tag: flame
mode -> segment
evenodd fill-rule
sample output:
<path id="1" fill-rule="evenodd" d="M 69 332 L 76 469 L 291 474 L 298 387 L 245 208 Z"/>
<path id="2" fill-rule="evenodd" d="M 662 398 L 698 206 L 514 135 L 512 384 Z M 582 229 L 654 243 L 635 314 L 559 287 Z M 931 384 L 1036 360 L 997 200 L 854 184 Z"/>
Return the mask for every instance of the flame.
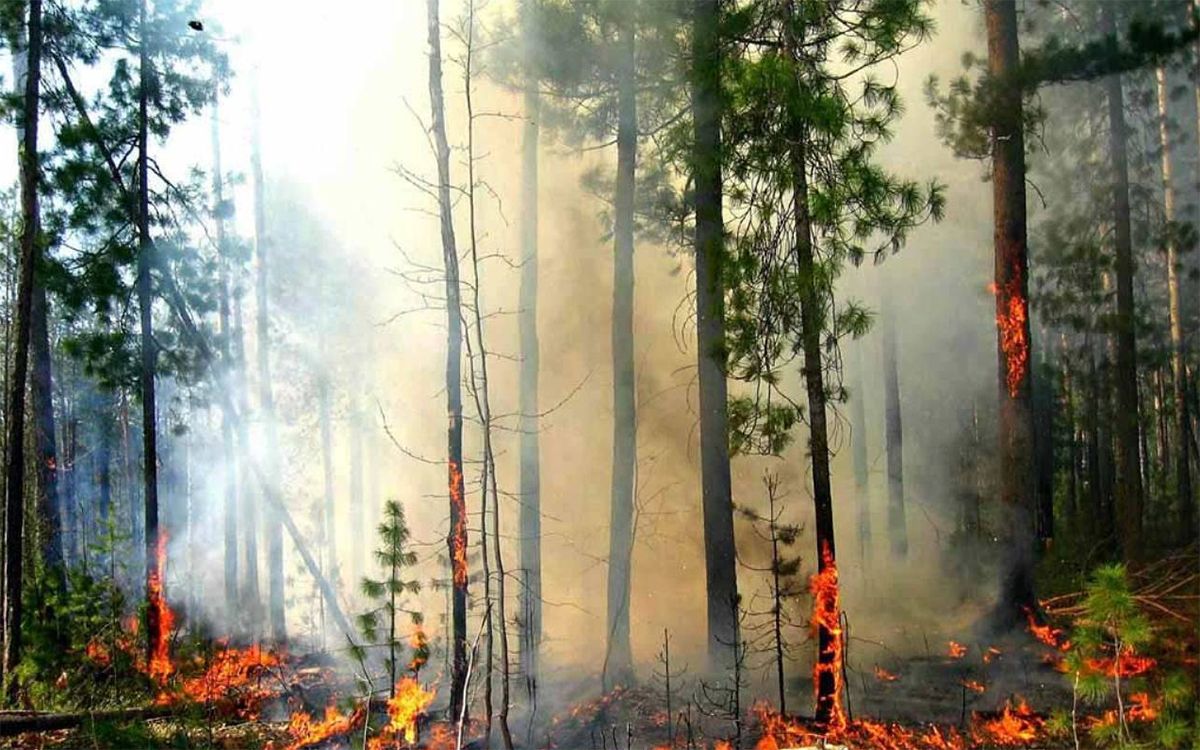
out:
<path id="1" fill-rule="evenodd" d="M 814 599 L 810 624 L 817 632 L 819 641 L 822 635 L 828 641 L 818 655 L 813 674 L 816 695 L 817 715 L 827 717 L 828 727 L 836 731 L 846 726 L 846 716 L 842 705 L 843 649 L 838 573 L 833 553 L 829 545 L 825 542 L 822 546 L 820 563 L 817 573 L 811 577 L 809 587 Z"/>
<path id="2" fill-rule="evenodd" d="M 1007 702 L 1000 716 L 995 718 L 979 721 L 974 729 L 977 742 L 1003 746 L 1019 746 L 1033 741 L 1039 738 L 1044 721 L 1031 710 L 1023 698 L 1018 697 L 1015 707 L 1011 701 Z"/>
<path id="3" fill-rule="evenodd" d="M 1027 380 L 1030 351 L 1027 328 L 1028 324 L 1028 303 L 1022 290 L 1024 270 L 1018 263 L 1013 268 L 1008 279 L 1001 284 L 991 284 L 990 289 L 996 297 L 996 321 L 1000 346 L 1005 366 L 1005 380 L 1010 396 L 1016 398 Z"/>
<path id="4" fill-rule="evenodd" d="M 960 681 L 960 684 L 967 689 L 977 693 L 982 693 L 986 691 L 986 686 L 982 683 L 976 680 L 967 678 Z"/>
<path id="5" fill-rule="evenodd" d="M 878 665 L 875 665 L 874 670 L 875 677 L 879 680 L 885 682 L 892 682 L 898 680 L 899 676 L 888 671 Z"/>
<path id="6" fill-rule="evenodd" d="M 467 566 L 467 553 L 466 512 L 463 475 L 458 463 L 452 460 L 449 463 L 449 491 L 452 508 L 453 522 L 451 533 L 453 583 L 456 588 L 466 589 L 468 577 Z"/>
<path id="7" fill-rule="evenodd" d="M 952 640 L 948 642 L 948 653 L 949 657 L 956 660 L 964 657 L 967 651 L 967 646 Z"/>
<path id="8" fill-rule="evenodd" d="M 175 625 L 175 615 L 166 602 L 163 583 L 165 576 L 167 544 L 167 533 L 161 529 L 157 532 L 155 558 L 147 576 L 147 603 L 150 611 L 148 616 L 150 645 L 150 658 L 147 672 L 151 678 L 163 683 L 176 669 L 170 660 L 169 647 L 169 637 Z"/>
<path id="9" fill-rule="evenodd" d="M 159 705 L 169 705 L 183 699 L 201 703 L 237 703 L 239 714 L 249 717 L 254 715 L 262 702 L 275 696 L 278 692 L 274 684 L 263 684 L 263 677 L 270 669 L 281 666 L 283 662 L 280 656 L 257 645 L 244 649 L 224 647 L 213 656 L 203 674 L 184 679 L 176 692 L 161 692 L 155 702 Z"/>
<path id="10" fill-rule="evenodd" d="M 1093 658 L 1086 661 L 1087 667 L 1091 670 L 1102 673 L 1109 677 L 1130 677 L 1142 674 L 1154 668 L 1157 662 L 1154 658 L 1139 656 L 1130 648 L 1125 648 L 1119 658 Z"/>
<path id="11" fill-rule="evenodd" d="M 413 654 L 407 668 L 416 675 L 427 662 L 429 654 L 429 647 L 427 635 L 421 627 L 418 625 L 410 635 L 408 641 Z"/>
<path id="12" fill-rule="evenodd" d="M 383 748 L 395 746 L 402 737 L 406 744 L 413 744 L 417 737 L 417 723 L 419 718 L 432 703 L 435 697 L 435 692 L 425 690 L 413 677 L 404 677 L 396 683 L 393 697 L 388 700 L 387 707 L 389 722 L 377 737 L 371 738 L 367 746 L 368 750 L 383 750 Z"/>
<path id="13" fill-rule="evenodd" d="M 1063 631 L 1048 624 L 1040 625 L 1031 610 L 1025 608 L 1025 613 L 1029 632 L 1038 640 L 1049 647 L 1064 651 L 1069 650 L 1071 642 L 1063 640 Z"/>
<path id="14" fill-rule="evenodd" d="M 85 648 L 85 653 L 88 659 L 102 667 L 108 667 L 111 663 L 111 654 L 107 646 L 95 639 L 91 639 L 87 644 Z"/>
<path id="15" fill-rule="evenodd" d="M 305 711 L 297 711 L 291 715 L 287 731 L 292 740 L 283 750 L 300 750 L 318 745 L 332 738 L 342 736 L 356 730 L 365 721 L 366 711 L 362 706 L 358 706 L 349 714 L 343 714 L 335 705 L 331 704 L 326 707 L 323 719 L 318 721 Z"/>
<path id="16" fill-rule="evenodd" d="M 1002 654 L 1001 650 L 993 646 L 989 646 L 983 655 L 982 658 L 984 664 L 990 664 L 993 660 L 997 658 Z"/>

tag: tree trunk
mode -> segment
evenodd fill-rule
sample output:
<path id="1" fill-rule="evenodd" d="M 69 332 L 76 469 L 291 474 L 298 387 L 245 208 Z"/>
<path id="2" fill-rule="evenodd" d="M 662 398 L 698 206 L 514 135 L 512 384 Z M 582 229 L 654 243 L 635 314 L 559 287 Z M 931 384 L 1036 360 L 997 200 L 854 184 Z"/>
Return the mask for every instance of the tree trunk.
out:
<path id="1" fill-rule="evenodd" d="M 990 75 L 1001 85 L 992 138 L 992 171 L 994 226 L 994 280 L 998 339 L 1000 490 L 1002 529 L 1007 538 L 1007 558 L 1003 566 L 1000 594 L 992 622 L 1003 629 L 1025 621 L 1024 609 L 1037 609 L 1033 577 L 1033 539 L 1030 507 L 1033 499 L 1032 420 L 1030 378 L 1031 347 L 1028 314 L 1028 271 L 1026 227 L 1024 140 L 1021 92 L 1014 78 L 1020 62 L 1015 0 L 985 0 Z"/>
<path id="2" fill-rule="evenodd" d="M 232 388 L 231 339 L 232 335 L 229 293 L 229 263 L 226 244 L 225 208 L 223 190 L 224 177 L 221 162 L 219 116 L 220 91 L 215 90 L 211 115 L 213 213 L 216 229 L 218 284 L 218 308 L 220 368 L 217 372 L 219 387 Z M 237 612 L 239 599 L 238 577 L 237 514 L 238 475 L 234 446 L 234 427 L 224 412 L 221 417 L 221 432 L 222 462 L 221 473 L 223 502 L 224 588 L 226 611 L 231 614 Z"/>
<path id="3" fill-rule="evenodd" d="M 536 65 L 537 45 L 533 0 L 524 0 L 521 6 L 524 61 L 524 104 L 525 118 L 523 126 L 521 208 L 521 270 L 519 292 L 519 343 L 521 356 L 519 379 L 519 498 L 520 567 L 523 573 L 523 585 L 520 590 L 520 610 L 524 623 L 520 637 L 521 670 L 525 677 L 527 693 L 532 696 L 537 685 L 539 651 L 542 637 L 540 469 L 539 402 L 539 346 L 537 313 L 538 291 L 538 162 L 540 103 Z"/>
<path id="4" fill-rule="evenodd" d="M 1085 452 L 1087 468 L 1088 505 L 1087 512 L 1084 517 L 1083 530 L 1090 536 L 1094 536 L 1104 528 L 1102 521 L 1103 507 L 1099 425 L 1100 417 L 1100 401 L 1103 392 L 1101 386 L 1096 360 L 1097 354 L 1089 341 L 1087 348 L 1088 365 L 1087 406 L 1084 423 L 1087 438 Z"/>
<path id="5" fill-rule="evenodd" d="M 1180 288 L 1182 275 L 1176 233 L 1176 192 L 1172 172 L 1172 151 L 1167 109 L 1169 94 L 1165 67 L 1159 66 L 1156 71 L 1160 142 L 1162 154 L 1162 175 L 1164 191 L 1164 213 L 1168 226 L 1167 261 L 1168 302 L 1174 411 L 1173 415 L 1176 449 L 1174 464 L 1178 527 L 1177 542 L 1184 544 L 1196 538 L 1194 503 L 1188 448 L 1190 425 Z"/>
<path id="6" fill-rule="evenodd" d="M 452 628 L 453 634 L 450 694 L 450 716 L 460 716 L 467 668 L 466 639 L 466 610 L 468 581 L 466 556 L 467 544 L 465 493 L 462 462 L 461 327 L 461 296 L 457 249 L 455 240 L 450 193 L 450 149 L 447 141 L 442 83 L 439 10 L 439 0 L 428 0 L 429 85 L 432 127 L 435 141 L 438 177 L 438 195 L 447 313 L 446 389 L 448 422 L 447 439 L 448 457 L 447 461 L 450 526 L 447 543 L 452 576 Z"/>
<path id="7" fill-rule="evenodd" d="M 851 344 L 853 360 L 852 364 L 850 401 L 851 411 L 851 440 L 857 507 L 857 531 L 861 564 L 865 572 L 870 563 L 871 553 L 871 515 L 865 403 L 865 391 L 863 373 L 862 342 L 856 341 Z"/>
<path id="8" fill-rule="evenodd" d="M 65 591 L 68 540 L 63 540 L 64 530 L 59 528 L 60 521 L 66 526 L 66 533 L 70 533 L 70 525 L 65 522 L 72 508 L 62 502 L 58 489 L 59 462 L 56 445 L 56 430 L 53 401 L 52 366 L 48 319 L 48 300 L 45 288 L 36 282 L 35 274 L 31 310 L 30 330 L 32 355 L 31 390 L 34 426 L 35 463 L 37 467 L 37 516 L 40 522 L 41 544 L 43 559 L 59 584 Z M 70 471 L 70 463 L 65 466 Z"/>
<path id="9" fill-rule="evenodd" d="M 891 554 L 896 560 L 907 557 L 908 546 L 903 475 L 903 433 L 898 374 L 896 339 L 893 311 L 888 303 L 888 293 L 886 287 L 883 291 L 884 301 L 882 319 L 882 345 L 885 388 L 885 433 L 887 454 L 888 506 L 888 532 Z"/>
<path id="10" fill-rule="evenodd" d="M 1106 80 L 1113 189 L 1113 205 L 1116 290 L 1116 426 L 1116 502 L 1120 521 L 1122 550 L 1126 560 L 1137 559 L 1141 545 L 1142 489 L 1138 456 L 1138 397 L 1133 276 L 1134 272 L 1130 220 L 1129 181 L 1127 149 L 1127 128 L 1124 117 L 1124 101 L 1121 75 L 1113 75 Z M 1111 3 L 1100 3 L 1105 34 L 1116 35 Z"/>
<path id="11" fill-rule="evenodd" d="M 318 346 L 319 358 L 317 378 L 317 395 L 322 464 L 323 504 L 321 541 L 326 553 L 324 571 L 327 576 L 336 583 L 340 577 L 338 569 L 337 538 L 335 520 L 335 503 L 333 446 L 331 416 L 330 376 L 325 362 L 326 352 L 323 331 L 318 331 Z"/>
<path id="12" fill-rule="evenodd" d="M 268 283 L 270 238 L 266 221 L 265 192 L 262 164 L 260 129 L 257 89 L 252 90 L 252 139 L 251 168 L 253 180 L 256 271 L 255 295 L 256 307 L 256 351 L 259 398 L 265 441 L 265 467 L 266 479 L 273 492 L 278 494 L 281 475 L 278 430 L 276 423 L 270 357 L 269 292 Z M 269 504 L 264 515 L 264 530 L 266 535 L 270 625 L 272 640 L 278 644 L 286 643 L 287 638 L 284 585 L 283 532 L 277 509 Z"/>
<path id="13" fill-rule="evenodd" d="M 809 445 L 814 507 L 817 574 L 814 578 L 814 621 L 817 632 L 818 651 L 814 671 L 815 693 L 815 722 L 819 728 L 839 729 L 845 726 L 846 718 L 842 703 L 842 641 L 831 480 L 822 344 L 825 325 L 825 307 L 818 284 L 817 263 L 809 210 L 807 163 L 807 128 L 801 114 L 792 111 L 788 125 L 790 146 L 788 155 L 792 181 L 792 202 L 790 220 L 794 228 L 796 273 L 800 283 L 801 344 L 810 436 Z M 796 78 L 805 75 L 800 58 L 800 41 L 795 36 L 795 7 L 789 2 L 789 12 L 785 22 L 785 46 Z M 824 592 L 817 589 L 815 581 L 824 581 Z"/>
<path id="14" fill-rule="evenodd" d="M 695 207 L 696 298 L 702 493 L 706 574 L 708 641 L 708 665 L 713 674 L 729 671 L 730 644 L 737 641 L 738 623 L 732 603 L 738 599 L 728 427 L 723 265 L 725 252 L 722 200 L 720 68 L 721 64 L 720 11 L 719 0 L 702 0 L 693 7 L 693 100 Z"/>
<path id="15" fill-rule="evenodd" d="M 349 386 L 347 423 L 349 442 L 349 481 L 348 492 L 349 504 L 348 508 L 350 517 L 348 525 L 352 540 L 370 538 L 365 526 L 363 446 L 363 432 L 361 422 L 361 383 L 357 377 L 352 377 Z M 347 566 L 352 584 L 356 589 L 359 581 L 366 572 L 365 565 L 369 556 L 369 549 L 356 545 L 356 553 L 348 557 Z"/>
<path id="16" fill-rule="evenodd" d="M 250 490 L 249 467 L 251 448 L 248 427 L 244 420 L 249 413 L 248 400 L 248 389 L 245 367 L 246 362 L 242 297 L 238 282 L 234 281 L 233 306 L 233 345 L 232 360 L 234 371 L 233 398 L 239 407 L 237 416 L 229 416 L 233 412 L 227 412 L 225 416 L 233 421 L 239 450 L 235 462 L 240 490 L 241 521 L 243 558 L 240 568 L 244 588 L 242 595 L 242 618 L 255 633 L 261 622 L 261 599 L 259 573 L 259 554 L 258 539 L 260 522 L 259 505 L 254 502 Z"/>
<path id="17" fill-rule="evenodd" d="M 634 267 L 633 219 L 637 138 L 635 72 L 636 39 L 635 34 L 634 3 L 626 3 L 621 14 L 619 36 L 617 166 L 615 197 L 613 296 L 611 343 L 613 378 L 613 453 L 611 482 L 610 539 L 607 590 L 607 638 L 603 677 L 605 688 L 627 683 L 632 677 L 629 616 L 636 468 L 636 402 L 633 345 Z"/>
<path id="18" fill-rule="evenodd" d="M 157 351 L 153 335 L 153 281 L 151 277 L 154 249 L 149 230 L 148 102 L 152 83 L 148 47 L 150 30 L 147 20 L 147 0 L 141 0 L 139 8 L 139 78 L 137 231 L 139 247 L 136 285 L 139 309 L 141 364 L 140 378 L 142 402 L 144 533 L 146 569 L 147 619 L 147 663 L 151 664 L 164 653 L 167 637 L 162 616 L 165 559 L 160 552 L 159 535 L 157 425 L 155 386 Z"/>
<path id="19" fill-rule="evenodd" d="M 16 335 L 13 370 L 7 395 L 7 444 L 5 524 L 5 585 L 4 618 L 5 631 L 3 677 L 10 687 L 10 701 L 17 689 L 14 671 L 20 661 L 22 648 L 24 521 L 25 499 L 25 460 L 24 449 L 26 384 L 31 333 L 31 313 L 39 248 L 39 170 L 38 131 L 40 92 L 42 36 L 42 0 L 29 0 L 28 13 L 27 57 L 20 154 L 21 220 L 19 277 L 15 318 Z"/>

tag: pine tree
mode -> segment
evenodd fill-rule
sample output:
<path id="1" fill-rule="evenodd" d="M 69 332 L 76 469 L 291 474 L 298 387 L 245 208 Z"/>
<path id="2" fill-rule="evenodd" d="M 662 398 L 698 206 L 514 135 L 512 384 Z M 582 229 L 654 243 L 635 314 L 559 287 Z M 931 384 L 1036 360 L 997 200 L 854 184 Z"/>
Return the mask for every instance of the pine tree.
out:
<path id="1" fill-rule="evenodd" d="M 380 544 L 372 556 L 385 575 L 379 579 L 363 576 L 360 587 L 365 597 L 375 602 L 376 606 L 359 616 L 358 624 L 369 644 L 386 649 L 387 655 L 385 662 L 389 675 L 390 697 L 394 697 L 400 670 L 399 654 L 403 651 L 407 639 L 400 631 L 401 621 L 406 614 L 412 625 L 418 628 L 424 621 L 419 611 L 405 609 L 403 600 L 406 595 L 418 595 L 421 589 L 420 581 L 404 579 L 405 570 L 418 564 L 416 554 L 408 548 L 410 534 L 402 504 L 395 500 L 389 500 L 384 504 L 381 522 L 377 528 Z M 380 633 L 383 627 L 387 633 Z"/>

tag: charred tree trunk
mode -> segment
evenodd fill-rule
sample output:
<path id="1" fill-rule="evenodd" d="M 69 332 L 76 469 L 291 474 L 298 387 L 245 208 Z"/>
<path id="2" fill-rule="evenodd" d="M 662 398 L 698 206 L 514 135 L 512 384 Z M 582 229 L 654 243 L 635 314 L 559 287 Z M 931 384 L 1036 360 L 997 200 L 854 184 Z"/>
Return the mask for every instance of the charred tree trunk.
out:
<path id="1" fill-rule="evenodd" d="M 224 177 L 221 162 L 219 116 L 220 91 L 214 92 L 211 117 L 213 214 L 215 220 L 218 260 L 218 311 L 220 368 L 218 372 L 218 387 L 231 388 L 231 315 L 229 295 L 229 263 L 226 244 L 225 207 L 223 191 Z M 223 522 L 224 557 L 223 562 L 225 605 L 230 614 L 237 612 L 239 599 L 238 578 L 237 511 L 238 480 L 234 447 L 234 427 L 226 414 L 222 414 L 221 423 Z"/>
<path id="2" fill-rule="evenodd" d="M 1020 63 L 1015 0 L 985 0 L 990 75 L 1001 85 L 992 128 L 992 172 L 994 227 L 994 278 L 998 340 L 1000 489 L 1003 530 L 1008 539 L 999 597 L 992 622 L 1003 629 L 1024 621 L 1023 609 L 1036 610 L 1033 574 L 1034 549 L 1031 516 L 1033 496 L 1032 423 L 1030 376 L 1031 349 L 1028 313 L 1028 266 L 1026 232 L 1026 203 L 1022 93 L 1015 79 Z"/>
<path id="3" fill-rule="evenodd" d="M 1113 203 L 1116 291 L 1116 428 L 1116 502 L 1120 521 L 1122 550 L 1127 561 L 1137 558 L 1140 550 L 1142 512 L 1142 487 L 1138 457 L 1138 396 L 1133 277 L 1134 273 L 1130 219 L 1129 182 L 1127 147 L 1127 129 L 1124 117 L 1124 100 L 1121 75 L 1113 75 L 1106 80 L 1110 141 L 1110 152 L 1113 183 Z M 1106 35 L 1115 35 L 1112 4 L 1100 3 Z"/>
<path id="4" fill-rule="evenodd" d="M 147 19 L 147 0 L 141 0 L 139 8 L 139 53 L 140 65 L 138 91 L 139 104 L 137 145 L 138 149 L 137 223 L 138 251 L 136 288 L 139 308 L 141 369 L 140 376 L 142 403 L 144 530 L 147 606 L 147 664 L 153 664 L 156 658 L 165 652 L 167 637 L 162 617 L 164 570 L 164 556 L 160 554 L 158 488 L 157 418 L 155 388 L 157 351 L 153 334 L 153 284 L 152 275 L 154 246 L 149 232 L 149 203 L 148 106 L 153 74 L 150 68 L 148 41 L 150 29 Z"/>
<path id="5" fill-rule="evenodd" d="M 885 433 L 887 454 L 888 504 L 888 532 L 891 553 L 894 558 L 902 559 L 907 556 L 908 546 L 903 475 L 903 433 L 898 374 L 895 327 L 891 305 L 887 303 L 888 293 L 885 288 L 883 295 L 885 299 L 882 326 L 882 345 L 885 388 Z"/>
<path id="6" fill-rule="evenodd" d="M 634 232 L 633 221 L 637 136 L 635 63 L 636 43 L 634 3 L 627 3 L 621 14 L 619 37 L 617 164 L 615 195 L 613 298 L 611 338 L 613 377 L 613 452 L 611 482 L 610 537 L 607 585 L 607 638 L 603 677 L 605 687 L 627 683 L 632 677 L 632 658 L 630 644 L 630 595 L 636 468 L 636 401 L 633 345 L 634 269 Z"/>
<path id="7" fill-rule="evenodd" d="M 822 342 L 827 310 L 818 283 L 817 262 L 810 217 L 807 165 L 808 133 L 802 113 L 792 111 L 787 124 L 790 144 L 788 157 L 791 174 L 792 202 L 789 220 L 794 230 L 796 275 L 799 280 L 800 334 L 810 436 L 809 445 L 814 506 L 817 574 L 814 578 L 814 622 L 817 632 L 817 658 L 814 668 L 816 724 L 822 728 L 838 729 L 844 727 L 846 718 L 842 703 L 842 640 L 835 540 Z M 801 41 L 795 37 L 795 6 L 790 1 L 784 44 L 797 81 L 806 74 L 801 59 Z"/>
<path id="8" fill-rule="evenodd" d="M 1175 226 L 1177 197 L 1172 171 L 1172 148 L 1167 110 L 1169 94 L 1165 67 L 1159 66 L 1156 71 L 1160 143 L 1162 154 L 1162 175 L 1164 191 L 1164 214 L 1168 224 L 1167 269 L 1169 322 L 1174 410 L 1173 415 L 1176 449 L 1174 460 L 1177 515 L 1179 526 L 1178 542 L 1183 543 L 1196 539 L 1194 503 L 1188 446 L 1190 441 L 1190 423 L 1181 299 L 1181 267 Z"/>
<path id="9" fill-rule="evenodd" d="M 13 370 L 7 395 L 7 432 L 5 528 L 5 597 L 3 618 L 5 629 L 3 676 L 9 687 L 11 700 L 16 694 L 15 670 L 20 661 L 22 649 L 24 522 L 25 498 L 25 461 L 24 448 L 26 384 L 31 333 L 31 313 L 39 248 L 39 174 L 38 129 L 40 93 L 42 37 L 42 0 L 29 0 L 26 52 L 27 60 L 22 118 L 20 159 L 21 222 L 19 275 L 15 321 L 16 334 Z"/>
<path id="10" fill-rule="evenodd" d="M 45 288 L 37 283 L 35 272 L 30 315 L 31 355 L 31 402 L 34 413 L 34 437 L 37 490 L 37 504 L 41 552 L 48 570 L 62 589 L 66 587 L 66 565 L 70 562 L 67 552 L 71 544 L 71 526 L 68 522 L 72 508 L 60 498 L 58 477 L 60 470 L 56 444 L 56 429 L 53 400 L 52 366 L 48 319 L 48 300 Z M 66 463 L 62 468 L 69 472 L 74 464 Z"/>
<path id="11" fill-rule="evenodd" d="M 257 89 L 252 91 L 252 139 L 251 168 L 253 179 L 256 271 L 255 290 L 256 359 L 260 408 L 265 436 L 265 475 L 272 492 L 278 495 L 281 474 L 270 359 L 269 276 L 270 237 L 266 217 Z M 277 508 L 269 503 L 263 518 L 267 550 L 268 598 L 271 635 L 274 643 L 285 643 L 287 638 L 284 585 L 283 530 Z"/>
<path id="12" fill-rule="evenodd" d="M 465 496 L 462 461 L 461 322 L 461 296 L 457 249 L 455 240 L 450 193 L 450 151 L 446 134 L 444 101 L 442 85 L 439 0 L 428 0 L 429 85 L 432 127 L 435 141 L 438 177 L 438 194 L 447 314 L 446 390 L 448 423 L 447 438 L 447 458 L 450 525 L 447 541 L 452 577 L 452 626 L 453 634 L 450 694 L 450 716 L 460 716 L 467 668 L 466 639 L 466 612 L 468 579 L 466 565 L 467 542 Z"/>
<path id="13" fill-rule="evenodd" d="M 520 567 L 524 574 L 519 600 L 524 625 L 519 646 L 521 670 L 525 677 L 527 693 L 532 696 L 536 690 L 542 629 L 541 574 L 541 524 L 539 406 L 539 346 L 537 313 L 538 291 L 538 160 L 540 104 L 537 69 L 537 33 L 533 0 L 524 0 L 521 7 L 524 63 L 524 113 L 522 150 L 521 227 L 521 271 L 519 293 L 519 342 L 521 358 L 519 378 L 519 498 Z"/>
<path id="14" fill-rule="evenodd" d="M 722 198 L 720 69 L 721 65 L 720 12 L 719 0 L 702 0 L 693 7 L 693 99 L 695 210 L 696 305 L 701 457 L 701 482 L 705 550 L 709 668 L 715 673 L 728 672 L 729 644 L 737 641 L 738 621 L 731 603 L 738 601 L 728 427 L 723 265 L 725 256 Z"/>

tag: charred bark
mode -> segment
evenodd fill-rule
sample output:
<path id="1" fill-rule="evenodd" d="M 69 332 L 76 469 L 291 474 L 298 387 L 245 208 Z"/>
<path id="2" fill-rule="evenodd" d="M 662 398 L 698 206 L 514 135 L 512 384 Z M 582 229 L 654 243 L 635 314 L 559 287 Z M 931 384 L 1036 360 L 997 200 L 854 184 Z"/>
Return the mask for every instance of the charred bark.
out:
<path id="1" fill-rule="evenodd" d="M 722 199 L 720 68 L 721 64 L 720 13 L 719 0 L 702 0 L 693 7 L 693 164 L 696 212 L 694 246 L 696 269 L 697 357 L 699 388 L 701 483 L 705 550 L 709 668 L 715 673 L 728 671 L 729 644 L 737 642 L 738 621 L 730 602 L 738 601 L 730 463 L 723 271 L 725 259 Z"/>
<path id="2" fill-rule="evenodd" d="M 446 134 L 444 101 L 442 84 L 439 0 L 428 0 L 429 86 L 432 128 L 435 141 L 438 179 L 438 195 L 447 315 L 446 390 L 448 423 L 447 436 L 447 459 L 450 526 L 447 541 L 452 576 L 452 626 L 453 634 L 450 696 L 450 716 L 460 715 L 467 670 L 466 637 L 466 611 L 468 580 L 466 568 L 467 533 L 462 459 L 461 322 L 461 296 L 457 248 L 455 240 L 450 193 L 450 151 Z"/>
<path id="3" fill-rule="evenodd" d="M 1037 609 L 1033 576 L 1034 551 L 1031 506 L 1033 498 L 1032 421 L 1030 377 L 1031 348 L 1028 312 L 1028 259 L 1026 229 L 1026 200 L 1022 95 L 1015 79 L 1020 63 L 1015 0 L 986 0 L 984 5 L 987 30 L 989 73 L 1000 86 L 992 130 L 992 170 L 994 229 L 994 278 L 998 340 L 1000 491 L 1003 531 L 1007 539 L 999 598 L 991 622 L 1002 629 L 1024 622 L 1024 611 Z"/>

